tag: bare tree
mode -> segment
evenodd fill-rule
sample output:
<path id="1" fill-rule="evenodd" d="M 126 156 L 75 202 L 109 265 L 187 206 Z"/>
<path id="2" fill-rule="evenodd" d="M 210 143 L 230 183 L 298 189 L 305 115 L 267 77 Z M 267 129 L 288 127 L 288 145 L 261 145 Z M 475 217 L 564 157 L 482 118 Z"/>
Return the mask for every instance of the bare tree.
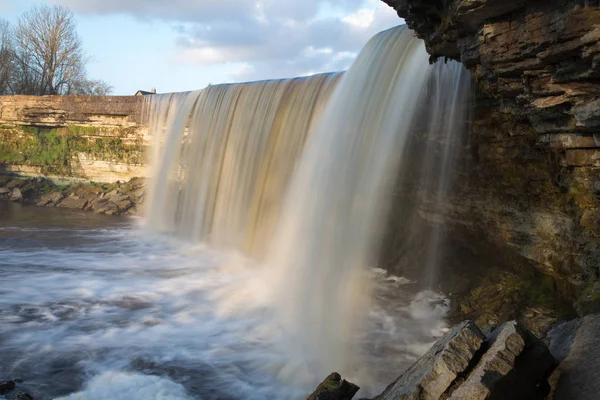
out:
<path id="1" fill-rule="evenodd" d="M 65 94 L 70 95 L 95 96 L 104 96 L 108 95 L 112 92 L 112 88 L 109 84 L 104 81 L 100 80 L 92 80 L 84 78 L 73 81 L 69 86 Z"/>
<path id="2" fill-rule="evenodd" d="M 21 16 L 14 32 L 15 62 L 18 70 L 16 75 L 18 79 L 15 90 L 21 93 L 42 95 L 49 94 L 64 94 L 75 79 L 84 76 L 86 58 L 80 38 L 76 31 L 76 22 L 71 11 L 62 6 L 45 4 L 33 7 Z"/>
<path id="3" fill-rule="evenodd" d="M 0 95 L 9 94 L 11 91 L 11 80 L 13 76 L 14 66 L 14 55 L 11 30 L 9 23 L 5 20 L 0 18 Z"/>

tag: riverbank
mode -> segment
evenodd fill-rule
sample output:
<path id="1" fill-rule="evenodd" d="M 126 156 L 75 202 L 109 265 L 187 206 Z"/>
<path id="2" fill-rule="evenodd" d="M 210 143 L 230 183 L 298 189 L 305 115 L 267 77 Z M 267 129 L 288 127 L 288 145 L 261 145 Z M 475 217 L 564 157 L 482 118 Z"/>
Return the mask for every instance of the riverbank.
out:
<path id="1" fill-rule="evenodd" d="M 71 209 L 78 209 L 106 215 L 138 215 L 144 199 L 146 181 L 142 178 L 133 178 L 126 182 L 119 181 L 111 183 L 77 182 L 58 184 L 46 178 L 25 178 L 7 175 L 8 176 L 0 176 L 0 200 L 6 200 L 45 207 L 55 207 Z"/>

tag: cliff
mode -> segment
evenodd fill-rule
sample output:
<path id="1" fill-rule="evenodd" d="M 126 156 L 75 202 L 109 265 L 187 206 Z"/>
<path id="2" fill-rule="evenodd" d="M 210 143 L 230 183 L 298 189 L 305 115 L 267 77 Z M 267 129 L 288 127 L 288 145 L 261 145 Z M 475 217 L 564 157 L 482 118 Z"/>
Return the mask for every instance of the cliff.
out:
<path id="1" fill-rule="evenodd" d="M 58 179 L 78 179 L 102 182 L 114 182 L 118 180 L 127 180 L 133 177 L 145 176 L 145 150 L 147 146 L 147 129 L 142 123 L 143 96 L 0 96 L 0 172 L 11 172 L 29 176 L 46 176 Z"/>
<path id="2" fill-rule="evenodd" d="M 458 153 L 455 183 L 443 211 L 436 210 L 428 190 L 415 191 L 420 215 L 432 224 L 442 224 L 454 247 L 470 255 L 454 262 L 466 264 L 447 272 L 458 274 L 461 281 L 479 279 L 479 285 L 468 282 L 460 288 L 477 286 L 460 304 L 462 315 L 478 314 L 485 326 L 497 320 L 521 316 L 528 313 L 552 313 L 553 297 L 563 299 L 584 314 L 600 308 L 600 293 L 598 281 L 600 274 L 600 107 L 600 9 L 596 1 L 455 0 L 451 1 L 385 0 L 425 42 L 432 61 L 442 58 L 458 60 L 469 69 L 475 82 L 477 92 L 469 134 Z M 387 246 L 390 269 L 399 268 L 397 258 Z M 520 289 L 536 292 L 516 294 L 508 282 L 519 282 Z M 524 270 L 530 282 L 524 284 Z"/>

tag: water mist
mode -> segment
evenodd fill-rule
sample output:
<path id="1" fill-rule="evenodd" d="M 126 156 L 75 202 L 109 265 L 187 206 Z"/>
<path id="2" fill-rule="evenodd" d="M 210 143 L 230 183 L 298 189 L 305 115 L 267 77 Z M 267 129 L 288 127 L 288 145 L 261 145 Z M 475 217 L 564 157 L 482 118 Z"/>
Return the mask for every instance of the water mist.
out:
<path id="1" fill-rule="evenodd" d="M 287 361 L 275 372 L 282 380 L 300 382 L 309 388 L 335 369 L 352 379 L 360 362 L 357 346 L 371 298 L 370 268 L 377 266 L 377 246 L 404 153 L 405 145 L 416 128 L 424 124 L 418 118 L 427 118 L 427 134 L 442 131 L 445 137 L 458 136 L 464 118 L 463 102 L 467 81 L 461 66 L 430 65 L 423 43 L 403 26 L 379 33 L 366 45 L 349 71 L 343 74 L 323 74 L 305 78 L 210 86 L 197 92 L 149 97 L 150 130 L 155 140 L 152 180 L 147 209 L 147 226 L 155 231 L 170 232 L 188 240 L 205 242 L 214 247 L 235 249 L 259 261 L 253 271 L 284 334 L 279 349 Z M 436 190 L 440 203 L 448 185 L 453 147 L 449 143 L 442 158 L 426 162 L 431 173 L 443 175 Z M 424 265 L 440 261 L 434 252 Z M 432 246 L 438 248 L 441 237 L 431 237 Z M 426 113 L 420 108 L 434 104 Z"/>

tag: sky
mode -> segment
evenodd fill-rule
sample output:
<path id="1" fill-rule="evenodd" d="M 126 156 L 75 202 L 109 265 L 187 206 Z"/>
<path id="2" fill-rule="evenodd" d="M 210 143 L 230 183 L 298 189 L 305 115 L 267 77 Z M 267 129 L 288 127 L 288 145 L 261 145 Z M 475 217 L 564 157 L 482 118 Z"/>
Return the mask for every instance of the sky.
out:
<path id="1" fill-rule="evenodd" d="M 211 84 L 292 77 L 347 69 L 359 51 L 375 33 L 403 23 L 394 10 L 379 0 L 58 0 L 51 1 L 27 0 L 0 0 L 0 16 L 15 24 L 20 14 L 34 4 L 53 3 L 65 6 L 74 12 L 85 49 L 90 58 L 88 73 L 90 78 L 104 80 L 112 86 L 114 95 L 133 95 L 138 89 L 147 90 L 154 88 L 160 93 L 199 89 Z"/>

